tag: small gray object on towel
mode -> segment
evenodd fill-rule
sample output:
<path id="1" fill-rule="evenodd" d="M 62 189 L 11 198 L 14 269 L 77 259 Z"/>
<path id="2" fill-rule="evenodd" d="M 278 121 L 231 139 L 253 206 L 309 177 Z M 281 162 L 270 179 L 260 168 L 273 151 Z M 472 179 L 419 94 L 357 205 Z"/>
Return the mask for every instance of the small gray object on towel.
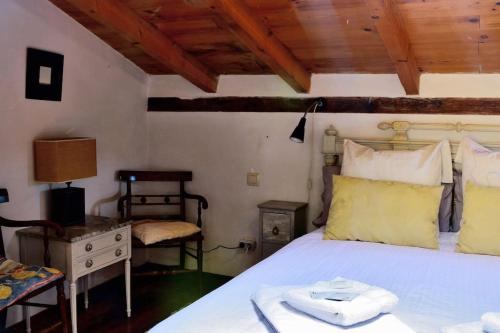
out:
<path id="1" fill-rule="evenodd" d="M 322 299 L 336 301 L 351 301 L 355 298 L 360 295 L 359 293 L 347 292 L 338 291 L 316 292 L 311 291 L 310 294 L 311 298 L 316 299 Z"/>

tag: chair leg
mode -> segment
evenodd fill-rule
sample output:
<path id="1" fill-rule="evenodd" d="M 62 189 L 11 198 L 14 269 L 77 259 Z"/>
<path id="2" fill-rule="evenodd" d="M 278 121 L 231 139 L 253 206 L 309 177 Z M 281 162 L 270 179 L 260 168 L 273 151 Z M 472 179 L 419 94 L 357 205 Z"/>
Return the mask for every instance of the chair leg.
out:
<path id="1" fill-rule="evenodd" d="M 56 286 L 57 292 L 57 300 L 59 308 L 61 319 L 62 325 L 62 329 L 63 333 L 69 333 L 68 316 L 67 318 L 66 300 L 64 290 L 64 282 L 62 279 L 57 282 Z"/>
<path id="2" fill-rule="evenodd" d="M 185 269 L 185 265 L 186 249 L 186 244 L 185 242 L 181 242 L 180 247 L 180 265 L 181 269 Z"/>
<path id="3" fill-rule="evenodd" d="M 26 329 L 26 333 L 31 333 L 31 318 L 30 307 L 28 306 L 23 306 L 23 312 L 25 321 Z"/>
<path id="4" fill-rule="evenodd" d="M 6 308 L 0 312 L 0 332 L 4 332 L 6 329 L 6 324 L 7 312 L 7 308 Z"/>
<path id="5" fill-rule="evenodd" d="M 203 263 L 203 257 L 202 240 L 198 240 L 197 243 L 197 267 L 198 279 L 200 295 L 202 292 L 202 283 Z"/>

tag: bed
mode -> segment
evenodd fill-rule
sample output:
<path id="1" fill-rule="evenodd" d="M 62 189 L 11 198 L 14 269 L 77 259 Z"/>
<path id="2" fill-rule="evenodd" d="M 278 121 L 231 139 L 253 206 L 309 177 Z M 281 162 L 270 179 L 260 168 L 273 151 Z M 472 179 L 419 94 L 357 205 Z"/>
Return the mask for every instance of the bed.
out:
<path id="1" fill-rule="evenodd" d="M 454 252 L 458 233 L 444 232 L 439 233 L 439 250 L 364 242 L 328 240 L 322 240 L 323 228 L 319 228 L 295 240 L 270 257 L 262 261 L 219 288 L 161 322 L 151 329 L 151 333 L 168 332 L 274 332 L 273 328 L 250 300 L 252 295 L 261 285 L 308 285 L 320 280 L 330 280 L 340 276 L 384 288 L 399 296 L 399 303 L 392 313 L 401 321 L 417 332 L 440 332 L 443 327 L 476 321 L 486 312 L 500 310 L 500 289 L 497 284 L 500 279 L 500 257 L 494 256 L 458 253 Z M 392 140 L 380 141 L 370 140 L 372 144 L 389 146 L 393 149 L 426 144 L 426 142 L 411 142 L 401 134 L 401 126 L 397 126 L 399 137 Z M 336 133 L 331 129 L 326 131 L 323 150 L 326 164 L 335 160 L 329 141 Z M 436 129 L 445 129 L 441 123 Z M 333 150 L 337 146 L 333 138 Z M 407 123 L 406 131 L 412 127 Z"/>
<path id="2" fill-rule="evenodd" d="M 226 284 L 156 325 L 150 332 L 253 332 L 257 333 L 273 332 L 273 329 L 257 311 L 250 299 L 251 294 L 262 284 L 283 285 L 308 284 L 322 279 L 327 280 L 339 276 L 362 281 L 388 289 L 398 295 L 400 302 L 393 314 L 417 332 L 439 332 L 442 327 L 476 320 L 485 312 L 500 308 L 500 289 L 496 288 L 500 279 L 500 257 L 462 254 L 453 252 L 456 239 L 456 233 L 440 233 L 440 251 L 364 242 L 338 241 L 321 241 L 323 229 L 318 229 L 294 241 L 270 257 L 255 265 Z"/>

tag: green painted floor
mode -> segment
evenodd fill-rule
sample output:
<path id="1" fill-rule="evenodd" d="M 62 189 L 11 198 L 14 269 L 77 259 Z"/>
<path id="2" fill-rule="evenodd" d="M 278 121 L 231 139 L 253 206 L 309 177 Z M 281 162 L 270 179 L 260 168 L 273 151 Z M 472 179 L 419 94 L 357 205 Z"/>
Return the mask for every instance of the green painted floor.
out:
<path id="1" fill-rule="evenodd" d="M 202 296 L 229 281 L 231 277 L 224 276 L 207 273 L 203 273 L 201 295 L 198 286 L 198 278 L 196 273 L 183 273 L 185 274 L 157 276 L 137 277 L 132 278 L 132 318 L 127 318 L 125 312 L 125 302 L 124 281 L 123 277 L 116 278 L 90 290 L 89 297 L 89 310 L 84 310 L 83 299 L 80 294 L 78 301 L 78 332 L 106 333 L 119 332 L 144 332 L 165 318 L 195 301 Z M 57 319 L 57 311 L 46 310 L 42 315 L 35 316 L 32 320 L 32 326 L 33 332 L 39 332 L 44 329 L 53 326 Z M 25 332 L 24 324 L 18 324 L 8 330 L 8 332 Z M 47 332 L 60 332 L 60 328 L 55 328 Z"/>

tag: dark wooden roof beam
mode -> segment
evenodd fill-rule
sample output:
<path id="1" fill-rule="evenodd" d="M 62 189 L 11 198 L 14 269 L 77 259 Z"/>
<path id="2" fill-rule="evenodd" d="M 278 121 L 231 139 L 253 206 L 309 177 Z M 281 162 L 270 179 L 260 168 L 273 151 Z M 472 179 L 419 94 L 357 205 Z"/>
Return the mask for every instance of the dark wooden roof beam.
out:
<path id="1" fill-rule="evenodd" d="M 217 88 L 218 79 L 217 75 L 210 70 L 149 23 L 142 18 L 135 12 L 119 0 L 64 0 L 90 16 L 103 25 L 119 33 L 140 47 L 144 52 L 172 70 L 185 78 L 198 87 L 207 92 L 215 92 Z M 57 5 L 60 1 L 50 0 Z"/>
<path id="2" fill-rule="evenodd" d="M 400 14 L 395 0 L 365 0 L 374 23 L 380 37 L 387 50 L 389 56 L 394 64 L 396 71 L 407 95 L 419 94 L 419 89 L 420 71 L 417 65 L 415 57 L 411 47 L 407 32 Z"/>
<path id="3" fill-rule="evenodd" d="M 298 92 L 309 92 L 311 83 L 311 74 L 303 65 L 282 43 L 262 21 L 257 16 L 252 13 L 250 8 L 241 0 L 184 0 L 194 6 L 208 6 L 215 14 L 214 16 L 218 25 L 232 32 L 238 39 L 243 44 L 275 73 L 288 83 L 292 88 Z"/>

